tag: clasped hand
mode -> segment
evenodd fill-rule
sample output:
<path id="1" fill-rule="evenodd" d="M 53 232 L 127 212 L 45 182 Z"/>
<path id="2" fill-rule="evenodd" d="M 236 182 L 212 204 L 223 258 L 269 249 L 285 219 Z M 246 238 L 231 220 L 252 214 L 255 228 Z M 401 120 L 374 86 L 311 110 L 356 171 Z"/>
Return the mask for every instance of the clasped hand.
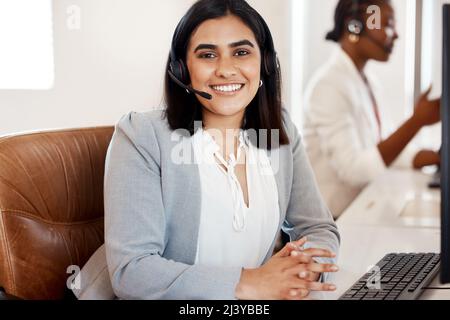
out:
<path id="1" fill-rule="evenodd" d="M 255 299 L 260 300 L 301 300 L 307 298 L 311 291 L 333 291 L 337 289 L 332 283 L 322 283 L 318 281 L 322 273 L 337 272 L 339 268 L 333 264 L 322 264 L 313 259 L 318 257 L 329 258 L 334 258 L 336 255 L 328 250 L 314 248 L 302 249 L 307 240 L 305 237 L 297 241 L 289 243 L 265 264 L 259 268 L 255 269 L 243 269 L 240 281 L 236 289 L 236 296 L 238 299 L 251 300 Z"/>

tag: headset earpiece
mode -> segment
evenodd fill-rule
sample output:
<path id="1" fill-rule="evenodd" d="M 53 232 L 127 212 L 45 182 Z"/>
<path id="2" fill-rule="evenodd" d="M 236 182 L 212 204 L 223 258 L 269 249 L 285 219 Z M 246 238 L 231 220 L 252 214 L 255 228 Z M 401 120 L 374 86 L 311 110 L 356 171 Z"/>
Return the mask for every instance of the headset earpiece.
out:
<path id="1" fill-rule="evenodd" d="M 212 99 L 212 95 L 206 92 L 197 90 L 188 85 L 189 78 L 187 68 L 182 60 L 177 60 L 173 51 L 171 49 L 169 66 L 167 72 L 169 76 L 175 84 L 186 90 L 188 94 L 192 93 L 200 96 L 205 99 L 210 100 Z"/>
<path id="2" fill-rule="evenodd" d="M 347 28 L 349 33 L 356 36 L 360 36 L 363 33 L 364 29 L 364 24 L 360 19 L 358 15 L 359 11 L 359 0 L 353 0 L 352 7 L 351 19 L 348 23 Z"/>
<path id="3" fill-rule="evenodd" d="M 188 94 L 192 93 L 197 95 L 205 99 L 210 100 L 212 99 L 212 95 L 207 92 L 202 91 L 194 89 L 189 83 L 189 75 L 187 67 L 182 59 L 177 59 L 176 50 L 176 40 L 180 31 L 184 27 L 185 16 L 180 22 L 177 27 L 174 34 L 172 41 L 171 50 L 170 50 L 168 70 L 165 70 L 174 83 L 180 87 L 186 90 Z"/>
<path id="4" fill-rule="evenodd" d="M 172 57 L 169 66 L 170 70 L 175 77 L 183 83 L 186 83 L 188 79 L 187 72 L 184 62 L 181 60 L 172 60 Z"/>
<path id="5" fill-rule="evenodd" d="M 354 35 L 359 36 L 362 34 L 364 27 L 363 23 L 359 20 L 353 19 L 348 23 L 348 32 Z"/>

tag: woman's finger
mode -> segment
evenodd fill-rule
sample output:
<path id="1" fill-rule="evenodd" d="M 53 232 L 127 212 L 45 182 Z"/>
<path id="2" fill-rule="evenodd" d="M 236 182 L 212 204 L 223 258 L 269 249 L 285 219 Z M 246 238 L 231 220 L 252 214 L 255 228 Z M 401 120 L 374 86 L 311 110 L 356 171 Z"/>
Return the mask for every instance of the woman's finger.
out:
<path id="1" fill-rule="evenodd" d="M 308 270 L 308 264 L 300 264 L 298 265 L 293 267 L 286 271 L 289 275 L 297 277 L 302 280 L 313 282 L 318 281 L 319 278 L 321 273 Z"/>
<path id="2" fill-rule="evenodd" d="M 315 282 L 313 281 L 317 281 L 320 277 L 320 274 L 306 270 L 306 268 L 301 268 L 299 272 L 298 273 L 298 277 L 303 280 Z M 297 273 L 293 273 L 293 274 L 297 274 Z"/>
<path id="3" fill-rule="evenodd" d="M 325 283 L 314 281 L 310 281 L 294 276 L 291 281 L 290 283 L 291 289 L 306 289 L 310 291 L 334 291 L 336 290 L 336 286 L 334 284 L 330 283 Z"/>
<path id="4" fill-rule="evenodd" d="M 292 242 L 288 243 L 278 252 L 273 256 L 276 257 L 286 257 L 290 256 L 292 251 L 297 250 L 297 248 Z"/>
<path id="5" fill-rule="evenodd" d="M 285 245 L 282 250 L 281 250 L 276 254 L 273 256 L 284 257 L 291 255 L 291 252 L 294 251 L 302 251 L 303 249 L 303 245 L 306 243 L 307 239 L 308 238 L 304 237 L 297 241 L 291 242 L 290 242 Z"/>
<path id="6" fill-rule="evenodd" d="M 334 291 L 336 290 L 336 286 L 335 285 L 330 283 L 312 282 L 308 282 L 307 287 L 310 291 Z"/>
<path id="7" fill-rule="evenodd" d="M 333 284 L 329 283 L 325 283 L 310 281 L 300 279 L 297 277 L 293 277 L 290 283 L 291 290 L 299 289 L 305 289 L 309 291 L 335 291 L 337 287 Z"/>
<path id="8" fill-rule="evenodd" d="M 299 264 L 308 264 L 312 262 L 313 261 L 311 256 L 307 254 L 306 255 L 303 251 L 299 251 L 295 250 L 290 253 L 291 258 L 289 261 L 288 266 L 295 266 Z"/>
<path id="9" fill-rule="evenodd" d="M 306 269 L 309 271 L 318 273 L 322 273 L 335 272 L 339 271 L 339 267 L 337 265 L 333 264 L 324 264 L 314 263 L 310 263 L 306 265 Z"/>
<path id="10" fill-rule="evenodd" d="M 297 265 L 292 266 L 292 267 L 287 270 L 287 273 L 291 275 L 298 275 L 300 279 L 300 273 L 302 272 L 306 272 L 306 277 L 309 278 L 313 275 L 311 273 L 321 274 L 322 273 L 336 272 L 339 271 L 339 267 L 337 265 L 333 264 L 323 264 L 315 262 L 311 258 L 311 262 L 307 263 L 300 263 Z"/>
<path id="11" fill-rule="evenodd" d="M 422 98 L 427 98 L 431 92 L 432 90 L 432 85 L 430 85 L 430 87 L 426 90 L 428 91 L 426 91 L 422 94 Z"/>
<path id="12" fill-rule="evenodd" d="M 303 251 L 303 253 L 304 253 L 311 256 L 312 257 L 321 257 L 332 258 L 336 257 L 336 254 L 330 251 L 325 249 L 315 248 L 310 248 Z"/>
<path id="13" fill-rule="evenodd" d="M 297 246 L 299 250 L 303 250 L 303 247 L 304 245 L 307 241 L 307 237 L 302 237 L 302 238 L 296 241 L 291 242 L 296 246 Z"/>
<path id="14" fill-rule="evenodd" d="M 302 300 L 308 297 L 310 293 L 310 291 L 306 288 L 291 288 L 293 289 L 289 289 L 286 299 L 289 300 Z"/>

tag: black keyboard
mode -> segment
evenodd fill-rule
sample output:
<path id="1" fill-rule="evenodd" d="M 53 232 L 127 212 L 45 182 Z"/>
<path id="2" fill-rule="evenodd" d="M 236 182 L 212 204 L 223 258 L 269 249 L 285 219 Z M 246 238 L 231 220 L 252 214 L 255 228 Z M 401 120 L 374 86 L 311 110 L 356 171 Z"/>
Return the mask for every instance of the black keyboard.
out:
<path id="1" fill-rule="evenodd" d="M 426 286 L 431 282 L 438 272 L 440 267 L 440 255 L 433 253 L 407 254 L 398 254 L 394 253 L 387 255 L 377 263 L 378 264 L 367 273 L 339 298 L 339 300 L 410 300 L 417 299 L 423 291 Z"/>

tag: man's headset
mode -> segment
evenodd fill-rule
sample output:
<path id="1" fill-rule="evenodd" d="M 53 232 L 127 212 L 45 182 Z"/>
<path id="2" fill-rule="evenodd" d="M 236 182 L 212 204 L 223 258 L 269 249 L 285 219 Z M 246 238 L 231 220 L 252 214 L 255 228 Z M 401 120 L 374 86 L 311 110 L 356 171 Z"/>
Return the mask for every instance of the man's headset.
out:
<path id="1" fill-rule="evenodd" d="M 186 84 L 189 80 L 189 74 L 186 65 L 182 59 L 177 59 L 175 48 L 175 39 L 177 39 L 180 31 L 183 20 L 182 20 L 179 25 L 176 29 L 171 48 L 170 55 L 169 68 L 167 71 L 169 76 L 176 84 L 184 89 L 189 93 L 196 94 L 208 100 L 212 100 L 212 96 L 206 92 L 197 90 Z M 266 75 L 270 75 L 275 72 L 279 69 L 279 62 L 276 53 L 269 50 L 263 50 L 263 61 L 264 71 Z M 264 26 L 266 32 L 269 32 L 268 27 Z"/>
<path id="2" fill-rule="evenodd" d="M 347 28 L 348 32 L 350 33 L 350 37 L 353 37 L 353 39 L 359 39 L 360 36 L 362 36 L 365 30 L 365 25 L 363 21 L 361 21 L 359 13 L 360 4 L 360 0 L 352 0 L 352 17 L 348 23 Z M 377 46 L 387 53 L 391 53 L 392 49 L 384 43 L 380 43 L 378 40 L 373 38 L 369 33 L 365 33 L 365 36 Z M 358 40 L 353 40 L 356 42 Z"/>

